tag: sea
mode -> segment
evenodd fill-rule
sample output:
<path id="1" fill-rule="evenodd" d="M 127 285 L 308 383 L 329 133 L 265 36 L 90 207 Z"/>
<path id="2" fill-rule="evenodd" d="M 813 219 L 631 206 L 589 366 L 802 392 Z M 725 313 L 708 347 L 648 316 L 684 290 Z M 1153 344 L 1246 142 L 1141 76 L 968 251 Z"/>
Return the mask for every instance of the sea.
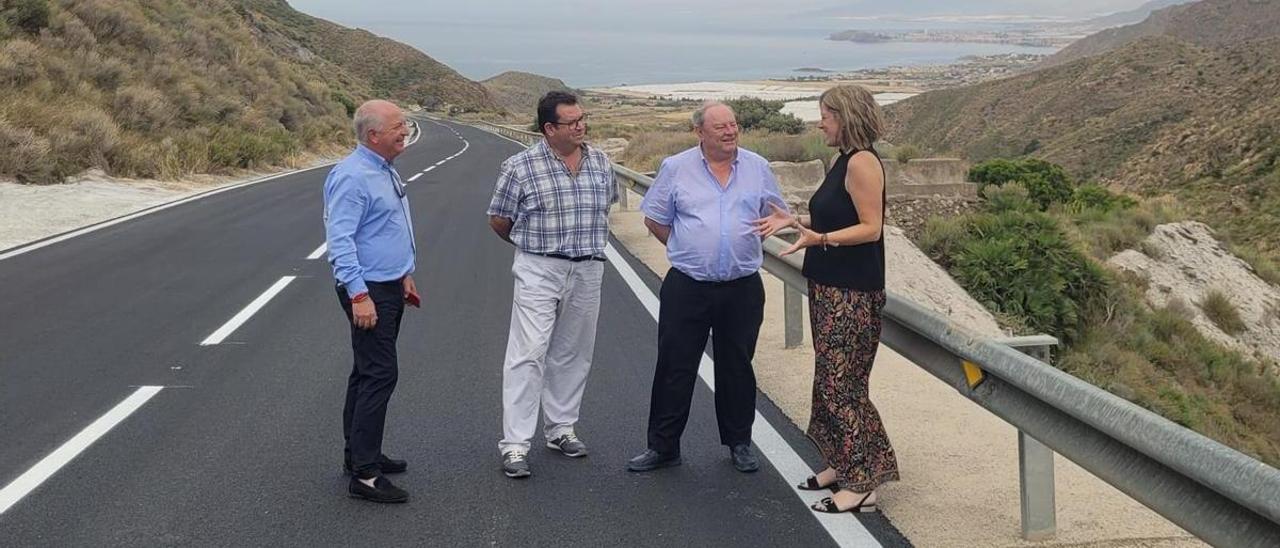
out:
<path id="1" fill-rule="evenodd" d="M 529 25 L 467 20 L 427 25 L 415 20 L 385 20 L 369 22 L 365 28 L 416 47 L 471 79 L 482 80 L 512 69 L 558 78 L 577 88 L 707 81 L 736 81 L 813 75 L 798 70 L 803 68 L 839 71 L 892 66 L 952 63 L 965 56 L 1010 53 L 1051 54 L 1055 49 L 1003 44 L 965 43 L 859 43 L 827 40 L 828 35 L 845 29 L 898 30 L 921 28 L 920 23 L 826 21 L 807 25 L 720 25 L 710 24 L 597 26 L 587 19 L 562 25 Z M 931 23 L 936 28 L 978 28 L 974 25 Z"/>

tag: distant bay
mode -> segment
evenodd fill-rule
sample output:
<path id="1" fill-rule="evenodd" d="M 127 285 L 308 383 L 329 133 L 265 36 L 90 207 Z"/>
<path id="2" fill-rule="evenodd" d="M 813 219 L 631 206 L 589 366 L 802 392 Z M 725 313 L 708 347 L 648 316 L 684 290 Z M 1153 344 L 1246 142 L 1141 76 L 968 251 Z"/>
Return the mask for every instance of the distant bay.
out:
<path id="1" fill-rule="evenodd" d="M 592 87 L 683 82 L 748 80 L 813 75 L 795 69 L 806 68 L 841 71 L 890 66 L 951 63 L 964 56 L 1009 53 L 1051 54 L 1055 49 L 999 44 L 954 43 L 888 43 L 862 44 L 827 40 L 831 28 L 807 28 L 748 30 L 732 29 L 644 28 L 593 30 L 588 24 L 566 29 L 531 28 L 465 23 L 435 25 L 425 31 L 420 24 L 380 22 L 376 30 L 420 49 L 476 81 L 509 70 L 518 70 L 559 78 L 574 87 Z"/>

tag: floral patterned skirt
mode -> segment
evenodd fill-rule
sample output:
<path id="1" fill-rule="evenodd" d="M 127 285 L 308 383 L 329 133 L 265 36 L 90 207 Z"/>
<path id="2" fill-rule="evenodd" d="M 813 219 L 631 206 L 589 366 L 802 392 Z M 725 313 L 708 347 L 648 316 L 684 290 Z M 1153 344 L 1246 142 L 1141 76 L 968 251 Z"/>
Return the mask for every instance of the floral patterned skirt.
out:
<path id="1" fill-rule="evenodd" d="M 811 414 L 807 435 L 815 444 L 829 466 L 837 472 L 839 487 L 861 493 L 869 492 L 885 482 L 899 480 L 896 457 L 877 411 L 869 398 L 869 379 L 881 334 L 881 312 L 886 300 L 884 291 L 861 291 L 824 285 L 809 281 L 810 313 L 815 354 L 815 371 Z"/>

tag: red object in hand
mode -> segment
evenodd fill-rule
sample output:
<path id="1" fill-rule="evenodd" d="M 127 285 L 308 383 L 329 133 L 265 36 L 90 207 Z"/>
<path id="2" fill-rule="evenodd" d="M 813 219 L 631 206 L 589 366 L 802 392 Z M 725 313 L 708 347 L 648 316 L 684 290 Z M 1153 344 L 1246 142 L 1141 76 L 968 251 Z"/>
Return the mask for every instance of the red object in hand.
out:
<path id="1" fill-rule="evenodd" d="M 406 297 L 406 302 L 412 306 L 420 308 L 420 299 L 418 295 L 411 293 L 407 293 L 405 299 Z"/>

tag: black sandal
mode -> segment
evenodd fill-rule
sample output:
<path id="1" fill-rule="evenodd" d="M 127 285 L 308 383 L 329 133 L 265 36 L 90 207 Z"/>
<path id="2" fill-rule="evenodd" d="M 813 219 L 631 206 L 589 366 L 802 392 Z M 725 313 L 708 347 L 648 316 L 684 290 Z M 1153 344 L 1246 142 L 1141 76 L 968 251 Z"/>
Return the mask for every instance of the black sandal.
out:
<path id="1" fill-rule="evenodd" d="M 816 476 L 809 476 L 803 484 L 798 484 L 796 487 L 801 490 L 814 491 L 826 490 L 830 488 L 832 484 L 824 485 L 819 484 Z"/>
<path id="2" fill-rule="evenodd" d="M 856 505 L 844 510 L 839 509 L 831 497 L 826 497 L 810 506 L 815 511 L 825 513 L 843 513 L 876 512 L 876 507 L 875 503 L 866 504 L 866 500 L 870 498 L 873 493 L 867 493 Z"/>

